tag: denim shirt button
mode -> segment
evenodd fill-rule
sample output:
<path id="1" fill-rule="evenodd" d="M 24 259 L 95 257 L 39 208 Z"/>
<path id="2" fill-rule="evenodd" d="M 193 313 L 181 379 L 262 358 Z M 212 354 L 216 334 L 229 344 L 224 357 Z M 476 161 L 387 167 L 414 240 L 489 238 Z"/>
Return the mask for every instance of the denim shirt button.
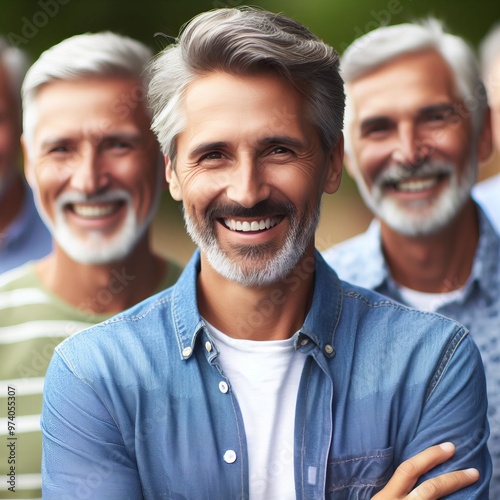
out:
<path id="1" fill-rule="evenodd" d="M 206 352 L 211 352 L 212 350 L 212 345 L 208 340 L 205 344 L 205 349 L 208 351 Z"/>
<path id="2" fill-rule="evenodd" d="M 302 338 L 304 339 L 300 340 L 300 345 L 303 346 L 307 345 L 309 341 L 307 338 Z"/>
<path id="3" fill-rule="evenodd" d="M 192 348 L 191 347 L 187 347 L 183 349 L 182 354 L 183 357 L 186 358 L 190 356 L 192 352 Z"/>
<path id="4" fill-rule="evenodd" d="M 235 462 L 237 457 L 236 454 L 237 453 L 233 450 L 227 450 L 224 455 L 223 458 L 226 463 L 230 464 Z"/>
<path id="5" fill-rule="evenodd" d="M 219 384 L 219 388 L 220 392 L 224 393 L 224 394 L 228 392 L 229 388 L 228 384 L 224 381 L 221 381 Z"/>
<path id="6" fill-rule="evenodd" d="M 324 348 L 325 353 L 329 355 L 332 355 L 334 353 L 334 349 L 330 344 L 326 344 Z"/>

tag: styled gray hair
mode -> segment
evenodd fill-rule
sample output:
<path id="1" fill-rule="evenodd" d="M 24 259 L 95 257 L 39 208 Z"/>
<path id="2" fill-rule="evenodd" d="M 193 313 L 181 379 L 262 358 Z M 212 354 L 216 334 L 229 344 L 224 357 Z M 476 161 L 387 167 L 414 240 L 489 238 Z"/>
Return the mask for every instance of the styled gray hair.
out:
<path id="1" fill-rule="evenodd" d="M 93 77 L 97 78 L 114 77 L 135 78 L 141 81 L 146 88 L 149 80 L 147 72 L 148 63 L 153 51 L 139 41 L 111 32 L 101 32 L 76 35 L 66 39 L 45 51 L 27 72 L 22 89 L 23 115 L 23 123 L 24 133 L 28 141 L 32 138 L 36 121 L 36 96 L 42 87 L 54 81 L 75 80 Z"/>
<path id="2" fill-rule="evenodd" d="M 455 35 L 445 32 L 442 23 L 433 17 L 418 23 L 409 23 L 379 28 L 355 40 L 345 51 L 341 60 L 341 73 L 347 85 L 386 63 L 403 55 L 428 50 L 436 51 L 450 67 L 459 96 L 462 98 L 467 114 L 471 116 L 474 132 L 477 136 L 481 132 L 487 107 L 486 91 L 482 82 L 477 59 L 472 49 L 465 40 Z M 346 149 L 349 153 L 352 149 L 349 126 L 353 119 L 354 109 L 347 88 L 346 116 L 345 121 Z"/>
<path id="3" fill-rule="evenodd" d="M 483 39 L 480 45 L 479 50 L 482 72 L 485 79 L 496 59 L 500 59 L 500 22 L 494 25 Z"/>
<path id="4" fill-rule="evenodd" d="M 14 96 L 18 100 L 20 109 L 21 100 L 20 96 L 21 92 L 21 88 L 25 74 L 29 66 L 29 59 L 25 52 L 16 47 L 12 47 L 8 42 L 5 37 L 0 36 L 0 65 L 4 67 Z"/>
<path id="5" fill-rule="evenodd" d="M 271 71 L 287 81 L 307 99 L 310 118 L 318 130 L 323 148 L 327 151 L 338 142 L 342 130 L 345 99 L 342 80 L 338 70 L 338 55 L 334 49 L 320 40 L 306 28 L 297 22 L 281 15 L 254 8 L 245 7 L 216 9 L 196 16 L 184 27 L 175 43 L 167 47 L 156 57 L 151 66 L 152 77 L 149 89 L 149 99 L 153 114 L 152 130 L 156 133 L 164 154 L 168 156 L 174 165 L 176 156 L 176 137 L 185 127 L 183 101 L 188 85 L 198 77 L 216 71 L 222 71 L 231 74 L 250 75 Z"/>

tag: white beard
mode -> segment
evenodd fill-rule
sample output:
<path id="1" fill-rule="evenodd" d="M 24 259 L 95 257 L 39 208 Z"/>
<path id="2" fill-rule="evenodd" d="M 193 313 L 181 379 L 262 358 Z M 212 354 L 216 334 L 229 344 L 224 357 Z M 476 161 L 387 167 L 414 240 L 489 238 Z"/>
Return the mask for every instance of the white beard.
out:
<path id="1" fill-rule="evenodd" d="M 415 170 L 416 176 L 424 169 L 428 172 L 436 171 L 447 173 L 449 185 L 436 197 L 430 200 L 422 200 L 402 204 L 385 192 L 384 186 L 387 178 L 395 180 L 412 177 L 404 167 L 396 166 L 388 167 L 379 175 L 370 191 L 357 166 L 355 172 L 355 179 L 364 202 L 374 214 L 378 218 L 398 233 L 413 237 L 434 234 L 448 225 L 457 215 L 470 197 L 470 192 L 477 176 L 477 165 L 472 154 L 461 181 L 458 179 L 455 166 L 448 164 L 440 164 L 430 161 Z"/>
<path id="2" fill-rule="evenodd" d="M 38 189 L 35 190 L 35 201 L 40 214 L 56 242 L 69 257 L 79 263 L 93 265 L 106 264 L 121 260 L 128 255 L 143 236 L 151 223 L 160 200 L 161 190 L 161 185 L 159 182 L 153 202 L 149 212 L 143 221 L 139 223 L 133 207 L 132 196 L 125 190 L 113 190 L 101 195 L 89 197 L 79 192 L 66 192 L 57 198 L 54 208 L 55 214 L 55 222 L 51 220 L 40 202 Z M 90 200 L 104 203 L 120 200 L 126 203 L 126 216 L 121 228 L 114 235 L 110 236 L 100 231 L 91 230 L 82 235 L 75 232 L 67 222 L 63 207 L 69 203 L 80 203 L 87 202 Z"/>
<path id="3" fill-rule="evenodd" d="M 187 231 L 194 242 L 201 250 L 214 270 L 226 279 L 240 284 L 247 287 L 262 287 L 278 283 L 288 276 L 304 255 L 307 248 L 314 240 L 314 236 L 319 220 L 320 208 L 318 204 L 312 212 L 308 214 L 299 221 L 295 213 L 289 215 L 291 228 L 282 247 L 276 250 L 272 257 L 267 257 L 270 249 L 253 246 L 241 249 L 240 254 L 243 265 L 236 263 L 224 252 L 216 238 L 213 226 L 216 222 L 209 222 L 205 221 L 206 225 L 204 229 L 200 228 L 184 208 L 184 218 Z"/>

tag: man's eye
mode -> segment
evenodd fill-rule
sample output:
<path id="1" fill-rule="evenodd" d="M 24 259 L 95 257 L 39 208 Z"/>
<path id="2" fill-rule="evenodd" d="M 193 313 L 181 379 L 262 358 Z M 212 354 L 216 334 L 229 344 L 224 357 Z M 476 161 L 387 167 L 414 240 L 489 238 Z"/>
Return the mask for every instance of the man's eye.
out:
<path id="1" fill-rule="evenodd" d="M 436 122 L 437 121 L 445 121 L 447 117 L 445 113 L 435 113 L 431 114 L 426 117 L 427 121 L 432 121 Z"/>
<path id="2" fill-rule="evenodd" d="M 374 137 L 381 136 L 389 131 L 389 127 L 382 125 L 378 125 L 380 126 L 373 126 L 362 130 L 362 137 Z"/>
<path id="3" fill-rule="evenodd" d="M 451 108 L 446 108 L 430 111 L 422 116 L 422 122 L 434 126 L 440 126 L 453 121 L 458 115 L 455 109 L 450 107 Z"/>
<path id="4" fill-rule="evenodd" d="M 291 150 L 285 147 L 281 146 L 276 146 L 278 147 L 274 147 L 271 151 L 271 154 L 276 155 L 290 154 L 291 152 Z"/>
<path id="5" fill-rule="evenodd" d="M 49 153 L 65 153 L 69 151 L 69 148 L 66 146 L 54 146 L 56 147 L 52 147 L 49 151 Z"/>
<path id="6" fill-rule="evenodd" d="M 108 148 L 117 149 L 126 149 L 131 147 L 131 146 L 128 142 L 120 140 L 112 140 L 114 141 L 108 141 L 110 142 L 106 145 Z"/>
<path id="7" fill-rule="evenodd" d="M 222 158 L 222 154 L 219 152 L 213 151 L 215 152 L 210 152 L 203 155 L 200 159 L 200 161 L 207 160 L 217 160 Z"/>

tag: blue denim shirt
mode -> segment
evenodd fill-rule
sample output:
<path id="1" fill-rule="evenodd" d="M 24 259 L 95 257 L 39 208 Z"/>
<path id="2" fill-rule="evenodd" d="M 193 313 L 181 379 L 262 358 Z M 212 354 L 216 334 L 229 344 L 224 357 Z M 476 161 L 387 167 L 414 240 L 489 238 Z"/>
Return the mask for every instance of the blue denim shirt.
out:
<path id="1" fill-rule="evenodd" d="M 196 298 L 196 280 L 199 269 L 199 255 L 197 251 L 175 286 L 94 327 L 74 335 L 58 346 L 46 377 L 42 420 L 43 442 L 43 499 L 87 498 L 98 499 L 157 499 L 220 500 L 249 499 L 248 459 L 244 425 L 237 398 L 218 363 L 218 349 L 199 314 Z M 456 499 L 486 498 L 492 464 L 485 444 L 487 435 L 485 382 L 479 353 L 464 327 L 441 316 L 419 312 L 393 302 L 373 292 L 341 282 L 317 252 L 315 259 L 315 286 L 312 304 L 295 344 L 307 357 L 298 393 L 295 422 L 294 459 L 296 499 L 367 499 L 381 489 L 401 462 L 430 445 L 452 440 L 458 447 L 454 459 L 435 469 L 433 474 L 458 468 L 478 467 L 482 478 L 474 485 L 450 497 Z M 290 287 L 297 287 L 298 275 L 286 279 Z"/>
<path id="2" fill-rule="evenodd" d="M 487 380 L 488 408 L 488 415 L 491 434 L 488 444 L 493 463 L 493 472 L 490 488 L 490 499 L 500 499 L 500 237 L 481 208 L 478 206 L 479 227 L 480 235 L 469 280 L 463 298 L 440 302 L 436 312 L 460 322 L 469 330 L 481 353 Z M 366 232 L 339 244 L 324 252 L 325 259 L 336 271 L 341 278 L 361 286 L 375 290 L 399 302 L 404 303 L 385 261 L 381 245 L 380 225 L 375 219 Z"/>
<path id="3" fill-rule="evenodd" d="M 32 192 L 27 183 L 25 183 L 25 188 L 24 201 L 20 212 L 17 216 L 0 236 L 0 273 L 19 266 L 29 261 L 44 257 L 53 249 L 52 236 L 40 217 L 35 206 Z"/>

